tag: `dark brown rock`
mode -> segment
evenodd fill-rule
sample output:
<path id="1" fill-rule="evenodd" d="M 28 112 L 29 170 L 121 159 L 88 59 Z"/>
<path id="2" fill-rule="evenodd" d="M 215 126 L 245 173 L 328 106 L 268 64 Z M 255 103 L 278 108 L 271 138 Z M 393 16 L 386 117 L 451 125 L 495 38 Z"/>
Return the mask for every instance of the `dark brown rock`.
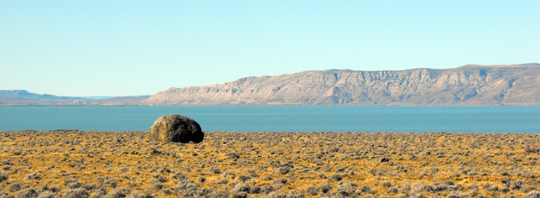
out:
<path id="1" fill-rule="evenodd" d="M 152 138 L 157 141 L 168 142 L 176 142 L 187 143 L 191 141 L 198 143 L 202 142 L 204 138 L 204 134 L 202 131 L 200 126 L 197 122 L 190 118 L 176 114 L 168 115 L 162 116 L 156 120 L 154 124 L 150 127 L 149 131 Z"/>

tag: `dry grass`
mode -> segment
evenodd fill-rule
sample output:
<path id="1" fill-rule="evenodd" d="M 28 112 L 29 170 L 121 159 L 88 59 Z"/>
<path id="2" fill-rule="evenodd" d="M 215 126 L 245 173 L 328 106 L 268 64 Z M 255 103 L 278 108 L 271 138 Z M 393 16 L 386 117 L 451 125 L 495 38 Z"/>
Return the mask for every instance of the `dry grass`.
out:
<path id="1" fill-rule="evenodd" d="M 310 132 L 206 132 L 205 140 L 199 144 L 167 144 L 155 142 L 144 132 L 23 131 L 15 132 L 0 132 L 0 197 L 61 197 L 165 197 L 169 196 L 202 197 L 325 197 L 501 197 L 505 196 L 530 197 L 540 196 L 540 168 L 538 163 L 540 144 L 540 134 L 454 133 L 358 133 Z M 381 163 L 382 157 L 390 161 Z"/>

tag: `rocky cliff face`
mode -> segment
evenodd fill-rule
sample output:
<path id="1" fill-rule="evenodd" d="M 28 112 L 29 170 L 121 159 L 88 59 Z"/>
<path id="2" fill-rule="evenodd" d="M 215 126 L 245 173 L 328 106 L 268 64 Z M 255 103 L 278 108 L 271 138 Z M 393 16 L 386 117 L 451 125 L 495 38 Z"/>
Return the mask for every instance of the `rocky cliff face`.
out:
<path id="1" fill-rule="evenodd" d="M 249 77 L 223 84 L 194 87 L 173 88 L 157 93 L 142 101 L 140 105 L 309 105 L 540 105 L 540 64 L 525 64 L 521 65 L 508 65 L 490 66 L 468 65 L 452 69 L 415 69 L 399 71 L 362 71 L 342 70 L 308 71 L 292 74 L 275 76 Z"/>

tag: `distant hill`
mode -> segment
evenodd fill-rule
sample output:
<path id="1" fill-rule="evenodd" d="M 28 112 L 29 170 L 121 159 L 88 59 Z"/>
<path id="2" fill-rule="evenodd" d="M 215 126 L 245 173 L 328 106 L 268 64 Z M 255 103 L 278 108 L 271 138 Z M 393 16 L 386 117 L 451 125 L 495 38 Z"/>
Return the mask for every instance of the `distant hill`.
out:
<path id="1" fill-rule="evenodd" d="M 141 101 L 141 105 L 180 105 L 184 106 L 229 105 L 540 105 L 540 64 L 531 63 L 516 65 L 466 65 L 461 67 L 449 69 L 415 69 L 395 71 L 364 71 L 342 70 L 309 71 L 275 76 L 249 77 L 223 84 L 178 88 L 173 88 L 154 94 L 147 99 Z"/>
<path id="2" fill-rule="evenodd" d="M 41 94 L 31 93 L 25 90 L 0 90 L 0 96 L 8 98 L 18 99 L 33 100 L 42 101 L 63 100 L 70 100 L 83 99 L 80 97 L 68 97 L 58 96 L 46 94 Z"/>
<path id="3" fill-rule="evenodd" d="M 147 99 L 150 96 L 137 96 L 115 97 L 98 97 L 94 98 L 80 97 L 71 97 L 57 96 L 46 94 L 38 94 L 29 92 L 25 90 L 0 90 L 0 106 L 128 106 L 139 105 L 141 100 Z"/>

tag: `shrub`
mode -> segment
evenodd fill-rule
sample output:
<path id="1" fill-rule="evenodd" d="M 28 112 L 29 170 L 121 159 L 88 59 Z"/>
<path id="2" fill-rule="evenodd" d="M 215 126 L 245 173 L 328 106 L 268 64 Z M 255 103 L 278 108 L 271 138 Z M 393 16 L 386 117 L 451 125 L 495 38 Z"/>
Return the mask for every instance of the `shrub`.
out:
<path id="1" fill-rule="evenodd" d="M 392 186 L 391 182 L 387 181 L 382 183 L 383 186 L 388 188 L 391 187 L 392 187 Z"/>
<path id="2" fill-rule="evenodd" d="M 414 198 L 429 198 L 423 194 L 418 194 L 414 196 L 412 197 Z"/>
<path id="3" fill-rule="evenodd" d="M 82 183 L 77 181 L 73 182 L 72 182 L 68 184 L 68 187 L 72 189 L 79 188 L 82 186 Z"/>
<path id="4" fill-rule="evenodd" d="M 309 194 L 314 196 L 318 194 L 317 191 L 317 189 L 315 187 L 311 186 L 309 186 L 306 190 L 307 194 L 308 192 Z"/>
<path id="5" fill-rule="evenodd" d="M 494 185 L 492 185 L 488 187 L 487 190 L 490 191 L 498 191 L 499 189 L 499 187 Z"/>
<path id="6" fill-rule="evenodd" d="M 249 191 L 250 194 L 257 194 L 262 192 L 262 188 L 258 186 L 253 186 L 255 187 L 251 187 Z"/>
<path id="7" fill-rule="evenodd" d="M 86 184 L 82 185 L 83 189 L 84 187 L 85 189 L 90 191 L 96 188 L 98 186 L 95 184 Z"/>
<path id="8" fill-rule="evenodd" d="M 279 178 L 281 179 L 277 179 L 273 181 L 275 185 L 276 184 L 286 184 L 288 181 L 288 179 L 284 178 Z"/>
<path id="9" fill-rule="evenodd" d="M 335 174 L 331 176 L 330 179 L 332 181 L 341 181 L 342 179 L 341 175 L 337 174 Z"/>
<path id="10" fill-rule="evenodd" d="M 0 191 L 0 198 L 14 198 L 14 196 L 2 191 Z"/>
<path id="11" fill-rule="evenodd" d="M 7 181 L 9 178 L 9 174 L 4 172 L 0 172 L 0 183 L 4 181 Z"/>
<path id="12" fill-rule="evenodd" d="M 55 186 L 52 186 L 48 187 L 48 190 L 54 193 L 57 193 L 61 191 L 61 189 Z"/>
<path id="13" fill-rule="evenodd" d="M 473 176 L 476 175 L 478 175 L 478 172 L 474 171 L 471 171 L 466 174 Z"/>
<path id="14" fill-rule="evenodd" d="M 173 174 L 170 176 L 170 177 L 174 179 L 180 180 L 184 180 L 188 178 L 188 177 L 180 172 L 178 172 Z"/>
<path id="15" fill-rule="evenodd" d="M 369 186 L 367 185 L 365 185 L 361 187 L 361 192 L 365 193 L 369 193 L 371 190 Z"/>
<path id="16" fill-rule="evenodd" d="M 152 188 L 158 189 L 162 189 L 164 186 L 160 181 L 153 179 L 151 180 L 149 181 L 151 182 L 149 182 Z"/>
<path id="17" fill-rule="evenodd" d="M 137 192 L 135 192 L 131 194 L 128 198 L 155 198 L 155 196 L 149 194 L 145 194 Z"/>
<path id="18" fill-rule="evenodd" d="M 113 198 L 123 198 L 127 197 L 127 195 L 131 193 L 131 190 L 128 189 L 124 187 L 119 188 L 115 189 L 114 189 L 107 194 L 109 196 Z"/>
<path id="19" fill-rule="evenodd" d="M 220 174 L 221 172 L 221 170 L 216 166 L 212 166 L 210 170 L 214 173 L 216 174 Z"/>
<path id="20" fill-rule="evenodd" d="M 290 172 L 291 171 L 289 166 L 281 166 L 283 167 L 279 167 L 277 170 L 277 172 L 284 175 Z"/>
<path id="21" fill-rule="evenodd" d="M 241 175 L 237 178 L 241 181 L 244 182 L 251 179 L 251 177 L 243 175 Z"/>
<path id="22" fill-rule="evenodd" d="M 172 192 L 169 188 L 166 188 L 162 189 L 162 192 L 168 195 L 171 195 L 172 193 Z"/>
<path id="23" fill-rule="evenodd" d="M 238 192 L 240 193 L 236 193 L 231 196 L 233 198 L 247 198 L 247 195 L 249 195 L 245 192 Z"/>
<path id="24" fill-rule="evenodd" d="M 204 177 L 198 177 L 197 180 L 198 182 L 202 183 L 206 181 L 206 178 Z"/>
<path id="25" fill-rule="evenodd" d="M 99 195 L 97 196 L 105 195 L 107 194 L 107 190 L 106 187 L 102 186 L 97 186 L 94 190 L 95 194 L 94 192 L 94 196 Z"/>
<path id="26" fill-rule="evenodd" d="M 17 198 L 34 198 L 38 197 L 39 194 L 37 190 L 33 188 L 28 188 L 21 190 L 17 192 L 16 197 Z"/>
<path id="27" fill-rule="evenodd" d="M 110 187 L 115 188 L 117 187 L 117 182 L 116 178 L 110 178 L 106 180 L 105 179 L 105 184 L 108 184 Z"/>
<path id="28" fill-rule="evenodd" d="M 390 187 L 387 192 L 387 193 L 392 194 L 398 193 L 398 188 L 396 187 Z"/>
<path id="29" fill-rule="evenodd" d="M 288 192 L 290 193 L 285 196 L 288 198 L 305 198 L 305 195 L 303 193 L 296 191 L 290 191 L 292 192 Z"/>
<path id="30" fill-rule="evenodd" d="M 229 180 L 225 178 L 222 178 L 216 183 L 221 184 L 226 184 L 230 181 Z"/>
<path id="31" fill-rule="evenodd" d="M 19 182 L 15 182 L 8 186 L 8 190 L 11 192 L 16 192 L 20 190 L 21 190 L 22 186 L 21 188 L 21 183 Z"/>
<path id="32" fill-rule="evenodd" d="M 326 193 L 332 189 L 332 187 L 328 184 L 324 184 L 320 186 L 319 189 L 321 192 Z"/>
<path id="33" fill-rule="evenodd" d="M 162 176 L 160 176 L 156 179 L 160 182 L 163 183 L 170 181 L 168 179 Z"/>
<path id="34" fill-rule="evenodd" d="M 271 185 L 264 185 L 260 188 L 262 188 L 263 193 L 268 194 L 271 192 L 275 191 L 275 187 Z"/>
<path id="35" fill-rule="evenodd" d="M 540 192 L 536 191 L 531 191 L 533 192 L 530 192 L 523 196 L 522 198 L 540 198 Z"/>
<path id="36" fill-rule="evenodd" d="M 527 147 L 526 149 L 525 147 L 525 152 L 528 153 L 535 153 L 540 152 L 540 149 L 531 148 Z"/>
<path id="37" fill-rule="evenodd" d="M 233 173 L 228 172 L 224 173 L 224 174 L 232 178 L 233 179 L 237 178 L 235 177 L 237 176 Z"/>
<path id="38" fill-rule="evenodd" d="M 250 187 L 249 186 L 245 184 L 239 183 L 239 185 L 238 183 L 232 191 L 233 192 L 248 192 L 250 191 Z"/>
<path id="39" fill-rule="evenodd" d="M 435 189 L 435 191 L 441 192 L 439 191 L 445 191 L 449 189 L 450 187 L 448 185 L 444 184 L 439 184 L 441 185 L 437 185 Z"/>
<path id="40" fill-rule="evenodd" d="M 213 192 L 213 190 L 208 188 L 203 188 L 197 192 L 197 195 L 200 197 L 212 197 L 211 195 Z"/>
<path id="41" fill-rule="evenodd" d="M 240 155 L 236 153 L 228 153 L 227 156 L 232 159 L 236 159 L 235 160 L 240 158 Z"/>
<path id="42" fill-rule="evenodd" d="M 44 192 L 40 194 L 37 198 L 54 198 L 57 196 L 53 193 L 49 192 Z"/>
<path id="43" fill-rule="evenodd" d="M 523 185 L 525 182 L 521 180 L 516 180 L 518 181 L 513 182 L 511 186 L 512 189 L 519 189 L 523 187 Z"/>
<path id="44" fill-rule="evenodd" d="M 41 174 L 33 173 L 31 174 L 29 174 L 25 175 L 24 180 L 31 179 L 36 180 L 40 180 L 41 178 Z"/>
<path id="45" fill-rule="evenodd" d="M 76 189 L 71 189 L 65 190 L 64 195 L 63 193 L 63 198 L 87 198 L 89 197 L 89 193 L 86 189 L 82 188 L 78 188 Z"/>
<path id="46" fill-rule="evenodd" d="M 351 185 L 348 183 L 344 183 L 340 185 L 337 188 L 338 193 L 342 195 L 343 196 L 349 196 L 351 195 L 353 190 Z"/>
<path id="47" fill-rule="evenodd" d="M 434 192 L 436 188 L 431 185 L 425 185 L 424 188 L 425 191 L 430 192 Z"/>

